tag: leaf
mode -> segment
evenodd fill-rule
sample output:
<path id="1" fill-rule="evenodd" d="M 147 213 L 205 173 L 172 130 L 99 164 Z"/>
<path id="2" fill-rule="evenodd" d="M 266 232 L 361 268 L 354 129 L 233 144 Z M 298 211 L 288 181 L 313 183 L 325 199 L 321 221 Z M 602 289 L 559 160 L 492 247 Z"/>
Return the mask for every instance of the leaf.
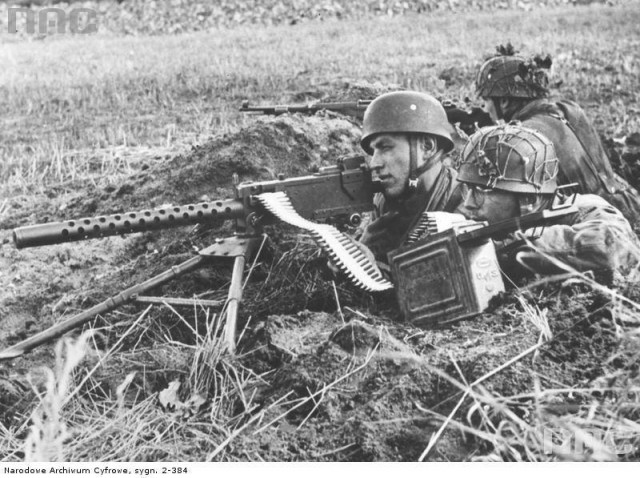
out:
<path id="1" fill-rule="evenodd" d="M 160 392 L 158 396 L 159 401 L 164 410 L 175 414 L 185 418 L 195 415 L 206 402 L 205 398 L 198 394 L 192 395 L 186 402 L 182 402 L 179 397 L 179 391 L 181 386 L 181 382 L 176 380 L 169 383 L 168 387 Z"/>

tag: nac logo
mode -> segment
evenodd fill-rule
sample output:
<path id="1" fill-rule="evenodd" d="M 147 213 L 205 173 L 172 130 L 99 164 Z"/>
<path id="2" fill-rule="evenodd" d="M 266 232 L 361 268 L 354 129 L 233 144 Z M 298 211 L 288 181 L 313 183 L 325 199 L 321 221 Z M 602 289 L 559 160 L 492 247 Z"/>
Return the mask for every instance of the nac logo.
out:
<path id="1" fill-rule="evenodd" d="M 69 9 L 67 12 L 61 8 L 50 7 L 37 10 L 38 11 L 25 7 L 9 7 L 7 11 L 8 19 L 8 33 L 13 34 L 18 33 L 18 18 L 24 19 L 24 32 L 30 35 L 36 34 L 36 23 L 38 35 L 46 35 L 50 33 L 52 28 L 56 33 L 63 34 L 68 32 L 74 34 L 89 34 L 98 32 L 97 21 L 97 13 L 94 9 L 82 7 Z"/>

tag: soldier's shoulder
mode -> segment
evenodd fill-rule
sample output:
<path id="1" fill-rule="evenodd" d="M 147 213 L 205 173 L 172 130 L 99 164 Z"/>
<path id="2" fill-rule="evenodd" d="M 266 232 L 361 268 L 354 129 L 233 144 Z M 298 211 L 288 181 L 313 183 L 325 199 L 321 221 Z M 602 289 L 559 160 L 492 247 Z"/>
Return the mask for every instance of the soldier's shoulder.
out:
<path id="1" fill-rule="evenodd" d="M 574 205 L 578 208 L 581 220 L 586 220 L 599 219 L 603 220 L 607 218 L 626 221 L 621 211 L 601 196 L 590 194 L 578 194 L 575 199 Z"/>

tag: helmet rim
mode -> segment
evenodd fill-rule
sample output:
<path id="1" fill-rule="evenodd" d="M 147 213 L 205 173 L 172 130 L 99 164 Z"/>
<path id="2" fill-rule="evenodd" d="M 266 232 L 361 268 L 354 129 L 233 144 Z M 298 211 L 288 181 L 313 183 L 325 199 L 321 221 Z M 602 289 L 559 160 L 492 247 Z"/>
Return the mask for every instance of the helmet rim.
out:
<path id="1" fill-rule="evenodd" d="M 557 187 L 558 160 L 553 143 L 540 132 L 517 124 L 509 124 L 486 127 L 474 133 L 461 153 L 457 179 L 461 182 L 519 194 L 527 194 L 550 195 L 555 194 Z"/>
<path id="2" fill-rule="evenodd" d="M 363 122 L 363 130 L 360 145 L 367 154 L 372 155 L 373 151 L 369 144 L 376 136 L 382 134 L 421 134 L 434 136 L 438 141 L 439 146 L 447 153 L 455 147 L 451 136 L 451 129 L 444 109 L 438 100 L 428 94 L 414 91 L 399 91 L 382 94 L 371 102 L 365 112 Z"/>

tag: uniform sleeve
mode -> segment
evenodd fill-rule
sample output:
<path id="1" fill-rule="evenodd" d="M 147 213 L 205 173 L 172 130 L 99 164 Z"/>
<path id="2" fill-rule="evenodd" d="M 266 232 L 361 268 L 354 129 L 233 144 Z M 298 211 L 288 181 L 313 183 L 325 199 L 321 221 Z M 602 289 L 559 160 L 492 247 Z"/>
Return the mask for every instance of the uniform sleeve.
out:
<path id="1" fill-rule="evenodd" d="M 627 221 L 617 209 L 608 204 L 604 206 L 594 206 L 581 210 L 577 221 L 570 225 L 558 225 L 546 227 L 540 237 L 533 242 L 537 250 L 563 262 L 580 271 L 615 271 L 626 272 L 638 262 L 640 251 L 638 240 Z"/>

